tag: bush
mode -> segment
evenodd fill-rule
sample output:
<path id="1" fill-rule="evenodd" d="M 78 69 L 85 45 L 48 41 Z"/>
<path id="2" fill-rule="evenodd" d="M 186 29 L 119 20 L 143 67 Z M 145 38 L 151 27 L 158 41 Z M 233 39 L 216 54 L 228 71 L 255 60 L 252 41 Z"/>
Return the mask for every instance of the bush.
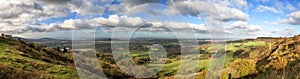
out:
<path id="1" fill-rule="evenodd" d="M 234 73 L 231 74 L 234 75 L 239 75 L 239 77 L 245 76 L 248 75 L 255 73 L 256 73 L 256 62 L 254 60 L 248 59 L 239 59 L 235 60 L 235 61 L 231 63 L 229 67 L 234 69 L 238 71 Z"/>
<path id="2" fill-rule="evenodd" d="M 282 57 L 278 57 L 273 63 L 273 68 L 276 69 L 282 69 L 286 67 L 288 63 L 288 60 Z"/>

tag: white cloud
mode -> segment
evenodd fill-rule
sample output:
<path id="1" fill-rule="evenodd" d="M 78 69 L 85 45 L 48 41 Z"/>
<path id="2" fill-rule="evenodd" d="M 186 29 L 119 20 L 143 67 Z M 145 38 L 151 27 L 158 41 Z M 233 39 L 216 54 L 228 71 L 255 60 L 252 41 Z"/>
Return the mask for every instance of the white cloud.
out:
<path id="1" fill-rule="evenodd" d="M 283 33 L 283 32 L 277 29 L 274 30 L 270 32 L 273 34 L 279 35 Z"/>
<path id="2" fill-rule="evenodd" d="M 259 12 L 269 12 L 280 13 L 284 13 L 280 10 L 278 10 L 274 7 L 270 7 L 262 5 L 259 5 L 255 10 Z"/>
<path id="3" fill-rule="evenodd" d="M 287 4 L 286 8 L 290 11 L 293 11 L 297 9 L 292 5 L 293 4 L 288 3 Z"/>
<path id="4" fill-rule="evenodd" d="M 68 13 L 68 9 L 66 8 L 58 8 L 54 6 L 42 6 L 41 4 L 35 3 L 26 3 L 8 2 L 3 2 L 5 3 L 1 5 L 0 19 L 5 20 L 14 20 L 12 19 L 19 20 L 23 20 L 21 21 L 28 20 L 32 20 L 34 19 L 39 20 L 47 18 L 63 16 L 67 14 Z"/>
<path id="5" fill-rule="evenodd" d="M 293 31 L 293 29 L 289 27 L 285 27 L 285 30 L 288 31 Z"/>
<path id="6" fill-rule="evenodd" d="M 178 10 L 181 14 L 185 15 L 198 16 L 201 14 L 203 16 L 214 19 L 215 20 L 228 22 L 227 21 L 235 20 L 239 20 L 244 21 L 248 20 L 249 16 L 249 15 L 240 10 L 235 8 L 231 8 L 227 5 L 220 4 L 216 4 L 216 5 L 208 1 L 194 0 L 182 1 L 172 0 L 174 1 L 169 1 L 169 3 L 170 7 L 166 11 L 172 14 L 176 13 Z M 246 3 L 244 2 L 239 2 L 238 5 L 246 5 Z"/>
<path id="7" fill-rule="evenodd" d="M 208 31 L 204 24 L 196 24 L 184 22 L 169 22 L 145 21 L 139 17 L 135 17 L 123 16 L 112 15 L 108 18 L 104 18 L 102 17 L 91 19 L 73 19 L 65 20 L 64 22 L 60 23 L 54 23 L 48 24 L 50 25 L 36 23 L 29 26 L 22 26 L 22 28 L 12 28 L 4 27 L 5 31 L 13 31 L 18 33 L 31 32 L 49 32 L 59 30 L 63 30 L 82 29 L 94 29 L 98 26 L 103 26 L 107 27 L 116 28 L 120 30 L 126 31 L 126 29 L 134 28 L 139 27 L 143 30 L 146 31 L 160 31 L 164 30 L 165 32 L 166 28 L 169 28 L 175 30 L 189 31 L 194 30 L 202 33 Z"/>
<path id="8" fill-rule="evenodd" d="M 284 37 L 288 36 L 292 36 L 295 35 L 295 30 L 289 27 L 285 27 L 285 28 L 281 30 L 277 29 L 276 29 L 272 31 L 271 32 L 271 33 L 276 35 L 279 36 L 286 36 Z"/>
<path id="9" fill-rule="evenodd" d="M 281 10 L 285 9 L 284 3 L 280 0 L 274 0 L 273 2 L 275 3 L 275 6 L 278 10 L 283 11 Z"/>
<path id="10" fill-rule="evenodd" d="M 54 0 L 50 1 L 46 0 L 28 0 L 20 1 L 22 0 L 9 1 L 11 2 L 1 1 L 5 3 L 0 6 L 1 13 L 0 11 L 0 32 L 14 33 L 37 32 L 50 32 L 60 30 L 83 29 L 89 29 L 97 27 L 95 26 L 100 26 L 132 28 L 142 25 L 144 30 L 161 30 L 166 29 L 163 27 L 168 27 L 175 29 L 181 30 L 188 31 L 194 30 L 200 32 L 208 32 L 209 28 L 206 28 L 204 24 L 198 24 L 183 22 L 177 22 L 173 21 L 161 23 L 157 22 L 146 21 L 140 17 L 132 17 L 124 15 L 112 15 L 107 18 L 102 17 L 90 19 L 68 19 L 61 22 L 46 24 L 36 22 L 34 21 L 46 20 L 50 18 L 61 17 L 66 15 L 72 12 L 78 12 L 82 15 L 92 13 L 102 13 L 105 9 L 106 4 L 100 5 L 93 4 L 93 0 L 91 1 L 84 2 L 81 0 Z M 174 9 L 179 11 L 180 13 L 193 16 L 197 16 L 201 13 L 215 21 L 220 21 L 226 22 L 235 20 L 242 21 L 247 21 L 250 16 L 237 8 L 233 8 L 227 5 L 218 4 L 214 5 L 214 4 L 203 1 L 194 0 L 192 1 L 177 1 L 171 2 L 168 10 L 171 14 Z M 158 1 L 152 1 L 130 0 L 124 0 L 121 5 L 126 10 L 134 9 L 133 8 L 138 5 L 142 5 L 148 3 L 155 3 Z M 245 6 L 248 4 L 244 1 L 234 0 L 232 1 L 237 5 Z M 119 6 L 112 6 L 115 7 L 108 10 L 114 11 L 119 10 L 118 8 Z M 210 9 L 213 7 L 217 7 L 219 11 Z M 165 24 L 169 25 L 170 26 L 165 26 Z M 109 1 L 105 2 L 109 4 Z M 216 16 L 220 14 L 220 17 Z M 83 4 L 85 6 L 80 6 Z M 102 0 L 100 1 L 106 1 Z"/>
<path id="11" fill-rule="evenodd" d="M 246 29 L 248 25 L 248 23 L 243 21 L 239 21 L 235 22 L 224 28 L 229 29 Z"/>
<path id="12" fill-rule="evenodd" d="M 226 22 L 226 21 L 235 20 L 243 21 L 247 21 L 249 17 L 249 15 L 237 9 L 230 8 L 226 7 L 219 7 L 220 15 L 221 15 L 221 19 L 219 20 L 222 20 Z"/>
<path id="13" fill-rule="evenodd" d="M 206 28 L 204 24 L 198 24 L 183 22 L 167 21 L 169 22 L 152 21 L 146 20 L 139 17 L 120 16 L 113 15 L 110 16 L 110 17 L 106 19 L 104 18 L 99 19 L 100 24 L 104 26 L 120 27 L 133 28 L 139 27 L 143 30 L 148 31 L 159 31 L 169 29 L 186 31 L 189 30 L 193 30 L 201 32 L 207 32 L 208 29 Z"/>
<path id="14" fill-rule="evenodd" d="M 24 2 L 16 0 L 13 0 L 7 1 L 2 0 L 0 3 L 2 3 L 0 7 L 1 12 L 0 13 L 0 24 L 1 30 L 0 32 L 11 33 L 22 33 L 32 31 L 30 32 L 35 32 L 46 31 L 42 29 L 46 25 L 42 24 L 35 23 L 35 21 L 58 17 L 66 16 L 70 11 L 68 8 L 64 8 L 58 7 L 52 5 L 48 5 L 34 2 Z"/>
<path id="15" fill-rule="evenodd" d="M 245 0 L 230 0 L 233 6 L 234 4 L 234 7 L 238 7 L 237 8 L 242 10 L 242 9 L 246 8 L 247 10 L 248 6 L 247 1 Z"/>
<path id="16" fill-rule="evenodd" d="M 62 25 L 54 23 L 50 24 L 44 24 L 35 22 L 45 20 L 52 18 L 58 18 L 66 16 L 71 13 L 74 12 L 78 12 L 82 15 L 91 14 L 96 14 L 94 13 L 100 14 L 105 11 L 105 7 L 113 0 L 100 0 L 103 2 L 99 2 L 98 0 L 82 1 L 84 0 L 1 0 L 0 3 L 2 3 L 0 7 L 0 22 L 1 28 L 0 32 L 9 33 L 15 33 L 34 32 L 55 31 L 63 29 L 67 29 L 82 28 L 89 28 L 90 26 L 82 26 L 84 25 L 91 25 L 89 24 L 83 23 L 87 21 L 80 22 L 82 21 L 80 20 L 75 19 L 77 20 L 68 19 L 62 23 Z M 95 1 L 98 1 L 99 5 L 98 4 L 94 4 Z M 72 26 L 72 25 L 76 25 L 77 26 Z M 89 23 L 91 22 L 86 22 Z"/>
<path id="17" fill-rule="evenodd" d="M 125 5 L 129 7 L 133 7 L 139 5 L 150 3 L 157 3 L 160 1 L 158 0 L 122 0 L 122 3 Z"/>
<path id="18" fill-rule="evenodd" d="M 282 23 L 286 23 L 294 25 L 300 25 L 300 11 L 296 11 L 298 12 L 294 12 L 288 15 L 289 16 L 285 19 L 280 20 L 277 22 Z"/>
<path id="19" fill-rule="evenodd" d="M 289 36 L 294 35 L 295 31 L 294 29 L 289 27 L 285 27 L 285 32 L 287 36 Z"/>
<path id="20" fill-rule="evenodd" d="M 114 1 L 115 0 L 91 0 L 87 1 L 83 0 L 13 0 L 16 1 L 26 3 L 31 3 L 33 2 L 38 3 L 45 4 L 49 6 L 54 6 L 58 8 L 67 8 L 71 10 L 73 12 L 77 12 L 83 15 L 92 14 L 100 14 L 104 12 L 107 7 L 108 7 L 110 3 Z M 95 4 L 96 3 L 98 4 Z"/>
<path id="21" fill-rule="evenodd" d="M 100 23 L 101 24 L 105 26 L 108 25 L 108 26 L 119 27 L 136 27 L 144 23 L 143 19 L 139 17 L 130 17 L 125 15 L 123 16 L 111 15 L 108 19 L 102 18 L 99 19 Z"/>
<path id="22" fill-rule="evenodd" d="M 170 22 L 166 23 L 165 27 L 173 28 L 173 29 L 188 30 L 192 30 L 203 31 L 201 32 L 206 31 L 208 30 L 205 26 L 204 24 L 196 24 L 184 22 Z"/>
<path id="23" fill-rule="evenodd" d="M 249 25 L 249 27 L 247 29 L 248 32 L 256 32 L 262 30 L 261 26 L 257 25 Z"/>
<path id="24" fill-rule="evenodd" d="M 148 7 L 148 8 L 143 7 L 143 5 L 154 3 L 159 3 L 159 0 L 119 0 L 122 2 L 119 4 L 114 4 L 108 7 L 110 8 L 107 10 L 115 12 L 118 14 L 125 14 L 129 12 L 136 11 L 146 11 L 151 8 Z M 141 8 L 142 7 L 144 8 Z"/>
<path id="25" fill-rule="evenodd" d="M 257 2 L 270 2 L 270 0 L 254 0 Z"/>
<path id="26" fill-rule="evenodd" d="M 233 31 L 237 31 L 237 33 L 240 33 L 241 30 L 243 30 L 249 33 L 257 32 L 262 30 L 261 26 L 257 25 L 253 25 L 246 23 L 248 22 L 241 21 L 237 21 L 235 22 L 234 22 L 229 25 L 225 27 L 226 30 L 232 32 Z"/>

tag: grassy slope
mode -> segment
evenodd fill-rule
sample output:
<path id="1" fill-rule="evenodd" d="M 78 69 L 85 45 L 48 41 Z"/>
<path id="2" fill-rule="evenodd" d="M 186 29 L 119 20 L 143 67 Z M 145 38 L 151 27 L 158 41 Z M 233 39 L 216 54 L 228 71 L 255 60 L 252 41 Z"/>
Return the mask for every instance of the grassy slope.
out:
<path id="1" fill-rule="evenodd" d="M 63 60 L 59 60 L 58 58 L 62 58 L 66 60 L 72 60 L 65 54 L 59 54 L 59 53 L 52 50 L 47 48 L 42 48 L 40 51 L 33 47 L 35 46 L 31 47 L 16 40 L 9 38 L 5 38 L 1 37 L 0 40 L 0 69 L 3 68 L 0 71 L 0 78 L 6 78 L 10 79 L 21 78 L 26 79 L 49 78 L 53 78 L 57 79 L 66 78 L 70 79 L 70 78 L 74 79 L 78 78 L 75 68 L 71 66 L 71 61 L 64 62 Z M 53 51 L 53 54 L 58 55 L 57 57 L 46 55 Z"/>
<path id="2" fill-rule="evenodd" d="M 271 41 L 254 40 L 252 41 L 243 42 L 243 44 L 239 43 L 231 43 L 227 44 L 227 48 L 230 52 L 234 52 L 235 57 L 236 57 L 234 61 L 228 63 L 228 64 L 224 69 L 222 74 L 222 78 L 226 79 L 230 73 L 234 78 L 253 79 L 273 79 L 271 78 L 278 79 L 298 79 L 300 75 L 299 73 L 300 67 L 299 60 L 300 55 L 299 51 L 300 47 L 300 40 L 299 36 L 296 37 L 280 39 L 274 39 Z"/>

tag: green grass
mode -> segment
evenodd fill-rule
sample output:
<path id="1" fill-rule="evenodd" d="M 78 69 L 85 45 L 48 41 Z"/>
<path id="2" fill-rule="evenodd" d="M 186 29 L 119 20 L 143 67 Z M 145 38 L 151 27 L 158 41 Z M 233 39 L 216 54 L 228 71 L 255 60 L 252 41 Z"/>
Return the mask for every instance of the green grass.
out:
<path id="1" fill-rule="evenodd" d="M 67 78 L 68 79 L 76 79 L 78 78 L 76 70 L 74 67 L 63 65 L 59 65 L 55 63 L 50 63 L 39 59 L 33 58 L 29 56 L 23 56 L 22 53 L 29 53 L 29 51 L 21 51 L 17 49 L 20 48 L 33 51 L 30 53 L 36 53 L 42 57 L 45 53 L 41 51 L 26 47 L 22 47 L 21 43 L 13 39 L 1 39 L 0 44 L 0 63 L 1 68 L 9 68 L 13 69 L 9 71 L 5 70 L 0 70 L 0 74 L 6 74 L 7 78 L 20 78 L 18 77 L 13 77 L 13 73 L 3 73 L 6 72 L 12 72 L 20 74 L 34 75 L 35 76 L 31 76 L 21 75 L 25 78 L 46 78 L 63 79 Z M 0 76 L 0 78 L 4 77 L 5 76 Z M 38 76 L 43 76 L 41 77 L 36 77 Z M 31 71 L 32 73 L 32 74 L 30 73 Z"/>
<path id="2" fill-rule="evenodd" d="M 266 42 L 262 41 L 248 41 L 246 42 L 232 43 L 228 43 L 225 45 L 225 49 L 227 50 L 231 50 L 234 51 L 239 49 L 252 47 L 259 46 L 265 46 L 266 44 Z M 224 45 L 216 45 L 210 44 L 206 44 L 204 45 L 200 45 L 200 48 L 198 49 L 205 50 L 207 52 L 211 51 L 213 48 L 221 48 L 219 47 Z"/>
<path id="3" fill-rule="evenodd" d="M 15 54 L 10 53 L 6 53 L 1 51 L 0 54 L 0 63 L 2 64 L 6 64 L 11 67 L 16 68 L 22 69 L 24 71 L 39 72 L 43 72 L 43 75 L 50 75 L 51 78 L 76 78 L 77 76 L 76 69 L 72 67 L 67 66 L 59 65 L 48 63 L 43 61 L 30 58 Z"/>
<path id="4" fill-rule="evenodd" d="M 142 52 L 134 51 L 130 51 L 130 56 L 133 57 L 145 57 L 149 56 L 149 52 Z"/>
<path id="5" fill-rule="evenodd" d="M 163 65 L 162 71 L 161 69 L 160 74 L 167 75 L 175 75 L 180 67 L 181 64 L 183 64 L 181 60 L 176 60 L 173 58 L 174 59 L 167 58 L 167 60 L 171 60 L 172 61 L 171 63 L 163 64 L 148 64 L 148 66 L 153 66 L 162 67 Z M 198 67 L 199 71 L 200 69 L 203 70 L 207 70 L 211 64 L 211 62 L 210 64 L 211 59 L 202 59 L 200 60 L 199 58 L 198 62 L 199 61 Z M 132 50 L 130 53 L 131 57 L 145 57 L 149 55 L 149 52 L 140 52 L 136 50 Z M 227 53 L 225 61 L 224 66 L 230 62 L 231 62 L 236 59 L 234 58 L 233 57 L 233 52 L 228 52 L 230 53 Z M 187 66 L 186 67 L 186 70 L 193 70 L 191 66 L 192 66 L 196 65 L 192 63 L 196 63 L 198 61 L 193 60 L 191 61 L 182 61 L 185 62 L 189 62 L 183 65 Z M 192 55 L 187 55 L 184 57 L 195 58 L 196 58 L 200 56 L 200 58 L 205 54 L 190 54 Z M 248 42 L 250 43 L 246 45 L 254 45 L 254 43 L 250 42 Z"/>
<path id="6" fill-rule="evenodd" d="M 248 41 L 250 42 L 240 43 L 232 43 L 226 44 L 226 50 L 233 50 L 234 51 L 239 49 L 252 47 L 259 46 L 263 46 L 267 44 L 263 41 Z"/>
<path id="7" fill-rule="evenodd" d="M 225 63 L 225 65 L 231 62 L 237 58 L 235 58 L 233 57 L 233 53 L 227 53 L 225 59 L 224 65 Z"/>
<path id="8" fill-rule="evenodd" d="M 182 60 L 173 61 L 172 63 L 164 64 L 149 64 L 149 66 L 158 66 L 162 67 L 163 66 L 162 70 L 161 70 L 160 74 L 169 75 L 175 75 L 179 68 L 180 68 L 180 64 L 184 64 L 184 65 L 187 71 L 188 70 L 192 70 L 195 68 L 191 67 L 196 65 L 192 63 L 196 63 L 199 62 L 198 67 L 198 69 L 207 69 L 209 67 L 210 59 L 204 59 L 202 60 L 196 61 L 192 60 L 192 61 L 185 60 L 181 61 Z M 197 55 L 190 55 L 187 57 L 194 57 Z M 186 63 L 181 63 L 184 62 Z"/>

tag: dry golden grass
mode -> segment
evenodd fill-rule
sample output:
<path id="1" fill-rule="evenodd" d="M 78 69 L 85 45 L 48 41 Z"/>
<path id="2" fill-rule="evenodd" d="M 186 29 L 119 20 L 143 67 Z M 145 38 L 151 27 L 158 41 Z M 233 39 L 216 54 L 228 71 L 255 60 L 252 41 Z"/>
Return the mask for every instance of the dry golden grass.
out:
<path id="1" fill-rule="evenodd" d="M 282 57 L 278 57 L 273 63 L 273 68 L 278 69 L 282 69 L 286 67 L 288 63 L 288 60 L 286 58 Z"/>
<path id="2" fill-rule="evenodd" d="M 231 74 L 235 77 L 240 77 L 248 75 L 255 73 L 256 73 L 256 61 L 255 61 L 251 59 L 238 59 L 234 61 L 229 65 L 229 68 L 232 68 L 236 70 L 237 71 Z"/>

